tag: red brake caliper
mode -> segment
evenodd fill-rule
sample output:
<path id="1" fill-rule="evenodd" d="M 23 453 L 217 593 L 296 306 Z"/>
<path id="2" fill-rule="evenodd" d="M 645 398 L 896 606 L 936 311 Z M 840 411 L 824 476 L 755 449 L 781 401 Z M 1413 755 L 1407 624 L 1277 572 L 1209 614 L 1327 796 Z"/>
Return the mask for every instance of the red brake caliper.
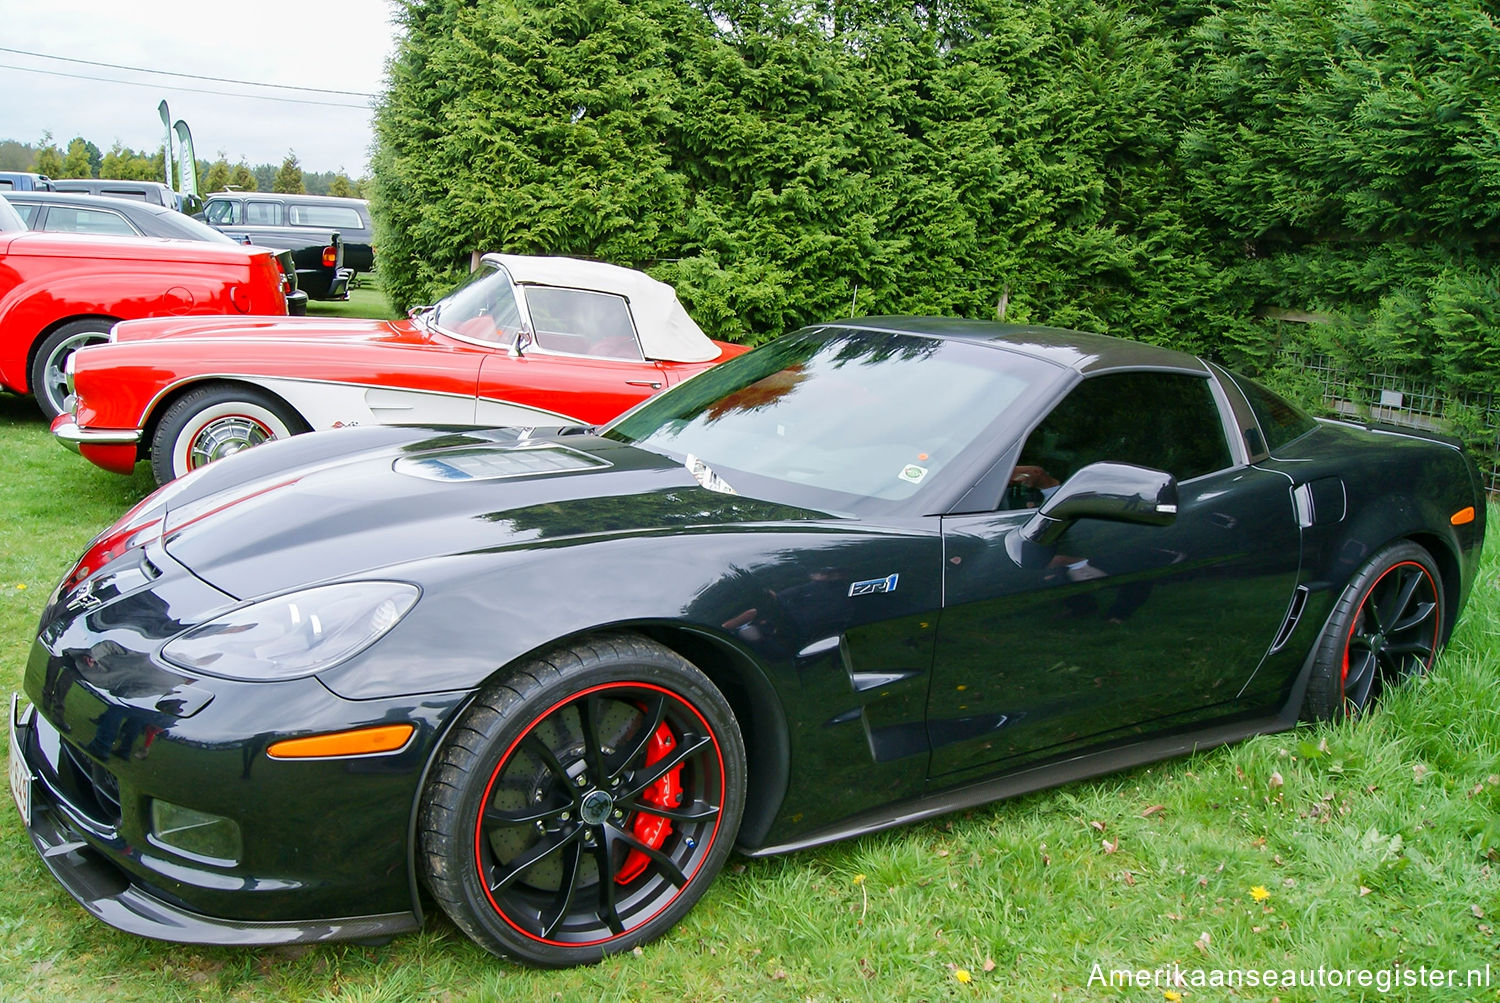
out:
<path id="1" fill-rule="evenodd" d="M 640 797 L 640 802 L 666 808 L 679 806 L 683 795 L 680 778 L 683 767 L 679 764 L 647 787 Z M 672 831 L 672 822 L 666 818 L 638 810 L 631 824 L 632 835 L 640 842 L 654 849 L 660 849 Z M 662 723 L 647 743 L 645 766 L 649 768 L 668 756 L 676 746 L 676 740 L 666 723 Z M 640 850 L 631 849 L 616 876 L 616 882 L 622 885 L 627 884 L 639 876 L 649 864 L 649 857 Z"/>

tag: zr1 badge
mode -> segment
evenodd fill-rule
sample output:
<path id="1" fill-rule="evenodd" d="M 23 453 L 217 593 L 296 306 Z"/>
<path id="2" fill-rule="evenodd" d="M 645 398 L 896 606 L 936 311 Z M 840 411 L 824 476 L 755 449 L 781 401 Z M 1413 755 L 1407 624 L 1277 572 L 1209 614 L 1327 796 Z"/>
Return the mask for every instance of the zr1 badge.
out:
<path id="1" fill-rule="evenodd" d="M 899 574 L 892 574 L 884 578 L 857 582 L 851 585 L 848 595 L 851 597 L 892 592 L 897 588 Z"/>

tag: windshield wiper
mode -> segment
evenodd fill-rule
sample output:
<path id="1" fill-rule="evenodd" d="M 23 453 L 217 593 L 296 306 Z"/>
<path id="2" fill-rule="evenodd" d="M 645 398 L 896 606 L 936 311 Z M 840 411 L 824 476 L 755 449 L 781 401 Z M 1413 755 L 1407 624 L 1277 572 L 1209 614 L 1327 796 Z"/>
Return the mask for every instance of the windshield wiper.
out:
<path id="1" fill-rule="evenodd" d="M 705 489 L 726 494 L 735 495 L 737 491 L 700 459 L 690 453 L 685 456 L 684 464 L 686 468 Z"/>

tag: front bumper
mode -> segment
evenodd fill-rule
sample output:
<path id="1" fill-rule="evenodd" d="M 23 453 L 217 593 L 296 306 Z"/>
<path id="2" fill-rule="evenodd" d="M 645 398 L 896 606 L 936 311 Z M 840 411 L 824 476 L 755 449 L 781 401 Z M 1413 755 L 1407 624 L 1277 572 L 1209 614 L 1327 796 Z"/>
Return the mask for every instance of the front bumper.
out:
<path id="1" fill-rule="evenodd" d="M 142 432 L 138 429 L 87 429 L 78 425 L 75 414 L 65 411 L 55 418 L 50 427 L 60 444 L 103 468 L 117 473 L 128 474 L 133 472 L 138 456 L 138 450 Z"/>
<path id="2" fill-rule="evenodd" d="M 11 702 L 12 755 L 19 753 L 25 768 L 30 815 L 27 833 L 52 875 L 91 915 L 110 926 L 132 934 L 183 943 L 227 945 L 265 945 L 355 939 L 383 938 L 417 929 L 421 921 L 413 911 L 295 923 L 219 919 L 175 905 L 138 884 L 94 843 L 120 844 L 45 779 L 60 763 L 47 763 L 49 746 L 60 757 L 60 735 L 30 706 L 20 708 L 14 693 Z M 115 852 L 130 853 L 130 846 L 113 845 Z"/>
<path id="3" fill-rule="evenodd" d="M 157 657 L 163 642 L 231 607 L 236 600 L 192 576 L 156 541 L 128 550 L 49 599 L 25 668 L 24 696 L 34 706 L 12 713 L 13 762 L 20 762 L 30 837 L 53 875 L 93 916 L 122 930 L 164 940 L 219 944 L 261 944 L 388 937 L 421 924 L 412 851 L 417 795 L 438 736 L 465 695 L 451 692 L 356 701 L 340 698 L 314 677 L 270 683 L 239 681 L 188 674 Z M 416 726 L 414 739 L 395 752 L 358 756 L 286 759 L 267 755 L 276 740 L 405 721 Z M 183 836 L 182 812 L 228 824 L 235 837 L 210 849 Z"/>

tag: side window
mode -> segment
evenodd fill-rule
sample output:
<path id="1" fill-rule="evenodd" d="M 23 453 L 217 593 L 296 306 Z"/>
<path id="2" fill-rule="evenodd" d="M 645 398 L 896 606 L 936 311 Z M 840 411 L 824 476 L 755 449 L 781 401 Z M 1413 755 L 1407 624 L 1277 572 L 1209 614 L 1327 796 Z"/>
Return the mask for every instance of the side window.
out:
<path id="1" fill-rule="evenodd" d="M 208 223 L 220 225 L 228 224 L 232 225 L 242 223 L 243 219 L 240 202 L 227 200 L 216 200 L 210 202 L 205 210 L 205 217 Z"/>
<path id="2" fill-rule="evenodd" d="M 585 290 L 543 286 L 527 286 L 526 297 L 537 346 L 547 351 L 603 358 L 642 360 L 644 356 L 638 343 L 627 300 L 618 295 Z"/>
<path id="3" fill-rule="evenodd" d="M 1037 507 L 1060 484 L 1082 467 L 1097 461 L 1117 461 L 1169 472 L 1182 481 L 1231 466 L 1231 459 L 1218 407 L 1206 378 L 1170 373 L 1140 372 L 1105 375 L 1084 380 L 1032 431 L 1023 448 L 1001 507 L 1011 509 Z"/>
<path id="4" fill-rule="evenodd" d="M 13 202 L 12 206 L 26 223 L 28 227 L 34 228 L 34 219 L 40 213 L 42 206 L 35 203 Z"/>
<path id="5" fill-rule="evenodd" d="M 114 211 L 61 206 L 52 206 L 48 214 L 45 225 L 46 230 L 56 232 L 73 232 L 100 235 L 135 236 L 139 233 L 124 217 Z"/>
<path id="6" fill-rule="evenodd" d="M 1274 452 L 1317 426 L 1309 416 L 1293 405 L 1254 381 L 1234 372 L 1233 376 L 1251 408 L 1263 432 L 1267 449 Z"/>
<path id="7" fill-rule="evenodd" d="M 363 222 L 357 210 L 350 207 L 318 205 L 293 205 L 288 206 L 289 223 L 293 225 L 351 229 L 363 229 Z"/>
<path id="8" fill-rule="evenodd" d="M 245 225 L 281 225 L 281 204 L 276 202 L 256 201 L 248 201 L 245 208 Z"/>

